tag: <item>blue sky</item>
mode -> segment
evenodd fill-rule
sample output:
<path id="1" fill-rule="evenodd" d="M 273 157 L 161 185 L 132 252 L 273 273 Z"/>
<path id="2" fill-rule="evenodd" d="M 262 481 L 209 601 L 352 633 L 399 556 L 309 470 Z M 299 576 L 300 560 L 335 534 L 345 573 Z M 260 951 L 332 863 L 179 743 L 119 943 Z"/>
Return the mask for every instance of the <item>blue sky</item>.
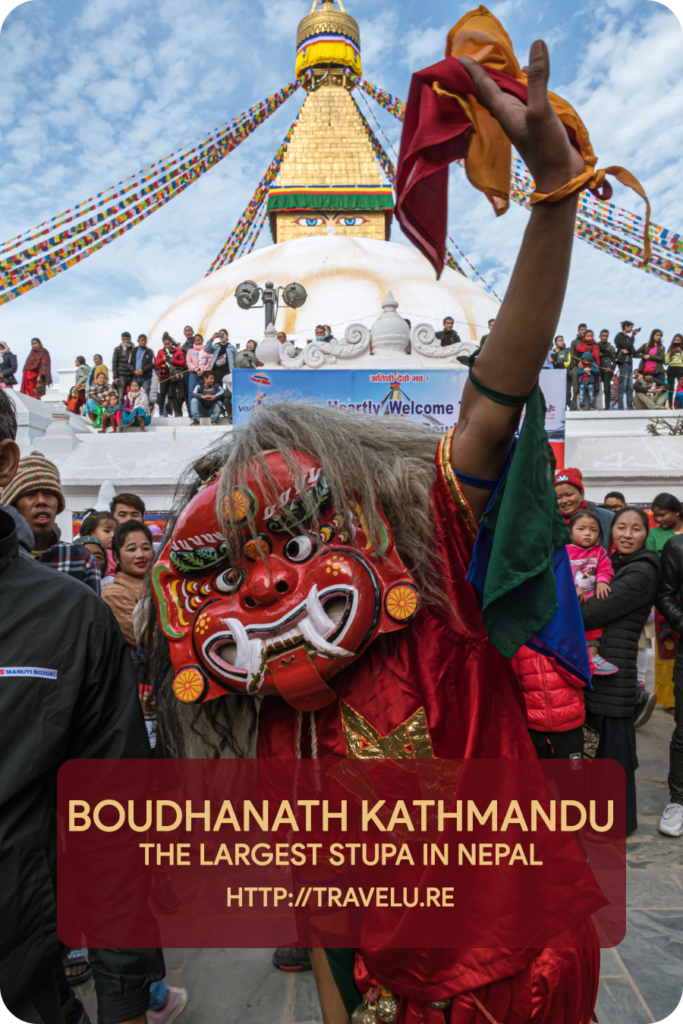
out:
<path id="1" fill-rule="evenodd" d="M 0 238 L 9 238 L 109 186 L 215 127 L 293 78 L 297 22 L 311 7 L 307 0 L 33 0 L 9 13 L 0 36 Z M 680 194 L 683 166 L 683 43 L 679 22 L 667 8 L 651 0 L 617 0 L 593 3 L 584 0 L 504 0 L 489 7 L 505 24 L 521 59 L 534 38 L 545 37 L 551 49 L 551 87 L 576 105 L 588 127 L 601 165 L 623 164 L 640 179 L 651 197 L 654 221 L 673 229 L 682 229 Z M 240 215 L 304 98 L 300 91 L 253 134 L 251 138 L 184 193 L 125 236 L 76 267 L 0 309 L 0 335 L 23 360 L 32 334 L 40 336 L 52 353 L 55 367 L 100 350 L 107 360 L 122 330 L 145 331 L 170 302 L 203 276 Z M 668 338 L 683 327 L 683 292 L 575 241 L 571 280 L 559 329 L 571 338 L 580 319 L 615 332 L 622 317 L 634 318 L 646 330 L 661 326 Z M 437 0 L 348 0 L 347 9 L 359 20 L 364 76 L 402 97 L 407 95 L 411 72 L 441 58 L 448 28 L 470 6 Z M 500 219 L 456 170 L 451 177 L 450 234 L 501 296 L 504 292 L 528 215 L 516 206 Z M 400 125 L 369 101 L 396 150 Z M 615 201 L 642 213 L 641 201 L 617 184 Z M 258 244 L 271 244 L 266 229 Z M 395 228 L 391 240 L 403 240 Z"/>

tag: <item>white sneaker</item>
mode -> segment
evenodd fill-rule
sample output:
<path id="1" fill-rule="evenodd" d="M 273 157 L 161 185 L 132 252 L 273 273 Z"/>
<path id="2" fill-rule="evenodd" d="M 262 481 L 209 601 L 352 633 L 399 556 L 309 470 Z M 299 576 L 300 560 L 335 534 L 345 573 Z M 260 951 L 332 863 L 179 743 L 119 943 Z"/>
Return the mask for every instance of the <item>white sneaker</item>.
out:
<path id="1" fill-rule="evenodd" d="M 661 833 L 674 837 L 680 837 L 683 833 L 683 805 L 673 803 L 669 803 L 665 808 L 658 827 Z"/>

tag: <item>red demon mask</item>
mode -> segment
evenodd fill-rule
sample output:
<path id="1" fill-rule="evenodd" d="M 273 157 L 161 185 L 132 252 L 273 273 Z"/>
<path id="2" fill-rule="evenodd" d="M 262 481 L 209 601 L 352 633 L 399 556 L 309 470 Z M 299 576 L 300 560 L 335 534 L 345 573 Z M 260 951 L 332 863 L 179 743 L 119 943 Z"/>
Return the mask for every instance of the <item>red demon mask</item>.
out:
<path id="1" fill-rule="evenodd" d="M 289 466 L 277 451 L 264 456 L 276 485 L 276 500 L 255 464 L 244 486 L 234 486 L 224 499 L 222 512 L 226 520 L 246 531 L 242 555 L 232 559 L 216 514 L 218 480 L 205 488 L 182 511 L 170 540 L 153 569 L 152 582 L 161 628 L 168 640 L 175 673 L 174 694 L 185 703 L 198 703 L 231 693 L 278 693 L 296 708 L 306 710 L 323 707 L 335 698 L 326 681 L 361 655 L 378 635 L 404 627 L 419 609 L 419 593 L 396 551 L 389 523 L 381 516 L 381 551 L 373 550 L 359 505 L 351 503 L 351 531 L 332 507 L 330 490 L 318 463 L 305 453 L 295 453 L 305 482 L 297 491 Z M 252 536 L 248 520 L 252 521 L 258 538 Z"/>

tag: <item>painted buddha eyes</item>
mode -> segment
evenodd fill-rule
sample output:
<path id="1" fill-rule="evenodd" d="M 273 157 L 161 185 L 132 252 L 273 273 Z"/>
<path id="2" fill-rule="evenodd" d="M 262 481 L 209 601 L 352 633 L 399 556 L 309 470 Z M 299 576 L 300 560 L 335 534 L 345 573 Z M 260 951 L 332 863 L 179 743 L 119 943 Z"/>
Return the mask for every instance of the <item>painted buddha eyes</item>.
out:
<path id="1" fill-rule="evenodd" d="M 236 592 L 244 581 L 246 574 L 243 569 L 236 567 L 231 567 L 224 572 L 219 574 L 215 580 L 215 586 L 221 592 L 227 594 L 232 594 Z"/>
<path id="2" fill-rule="evenodd" d="M 361 216 L 349 216 L 335 217 L 333 222 L 346 227 L 354 227 L 367 223 L 367 219 Z M 327 218 L 320 216 L 314 216 L 310 217 L 300 217 L 295 220 L 295 224 L 300 226 L 309 228 L 321 226 L 327 221 Z"/>
<path id="3" fill-rule="evenodd" d="M 312 536 L 307 534 L 303 534 L 289 539 L 284 546 L 283 552 L 288 560 L 295 563 L 301 563 L 306 561 L 311 558 L 317 549 L 317 540 Z"/>

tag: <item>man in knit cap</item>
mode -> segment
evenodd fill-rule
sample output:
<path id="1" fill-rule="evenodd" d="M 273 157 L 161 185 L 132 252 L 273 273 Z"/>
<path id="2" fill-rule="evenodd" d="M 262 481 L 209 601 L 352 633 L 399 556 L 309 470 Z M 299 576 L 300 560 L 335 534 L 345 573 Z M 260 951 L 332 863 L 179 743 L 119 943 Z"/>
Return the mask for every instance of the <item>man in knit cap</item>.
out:
<path id="1" fill-rule="evenodd" d="M 60 542 L 60 529 L 55 522 L 56 516 L 65 509 L 65 498 L 57 467 L 41 453 L 35 452 L 20 461 L 16 474 L 3 491 L 3 501 L 5 505 L 14 507 L 27 523 L 33 535 L 32 553 L 33 557 L 86 584 L 99 595 L 101 577 L 96 559 L 85 546 Z"/>
<path id="2" fill-rule="evenodd" d="M 55 517 L 65 509 L 65 498 L 58 469 L 54 464 L 39 452 L 34 452 L 20 460 L 16 475 L 3 492 L 3 502 L 16 508 L 28 523 L 34 535 L 33 555 L 37 557 L 58 541 L 60 536 L 59 528 L 55 526 Z"/>

